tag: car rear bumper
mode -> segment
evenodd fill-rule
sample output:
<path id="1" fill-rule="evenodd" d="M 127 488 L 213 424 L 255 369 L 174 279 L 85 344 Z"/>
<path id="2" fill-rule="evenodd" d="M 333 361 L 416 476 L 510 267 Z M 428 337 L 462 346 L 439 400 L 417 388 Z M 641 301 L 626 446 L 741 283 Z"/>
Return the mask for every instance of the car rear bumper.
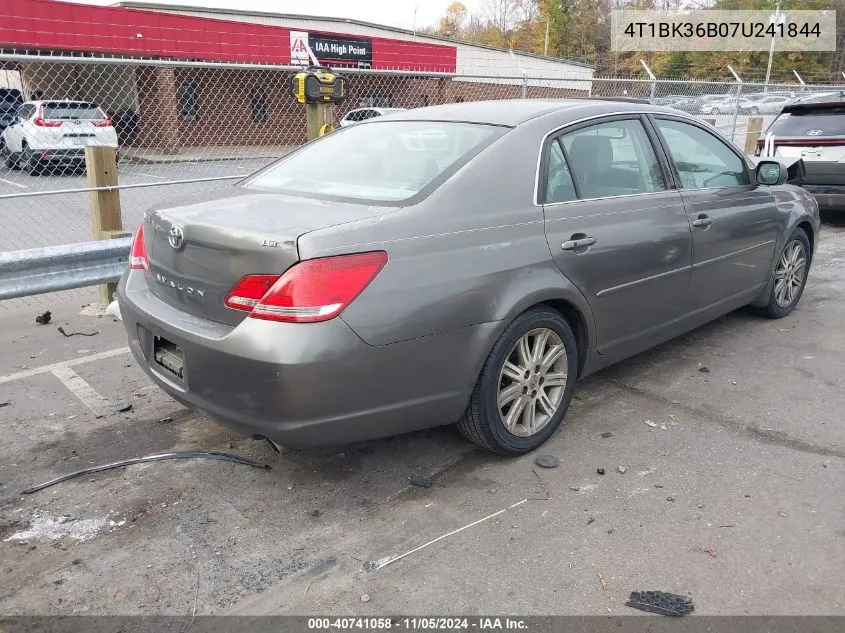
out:
<path id="1" fill-rule="evenodd" d="M 338 444 L 397 434 L 456 421 L 464 411 L 482 361 L 499 330 L 499 323 L 477 325 L 452 332 L 383 346 L 366 345 L 340 317 L 321 323 L 301 324 L 279 323 L 247 318 L 235 327 L 196 318 L 158 299 L 148 289 L 141 271 L 130 271 L 119 283 L 118 299 L 133 355 L 150 377 L 173 398 L 205 416 L 245 434 L 269 437 L 284 445 L 305 447 Z M 183 377 L 177 377 L 154 360 L 155 337 L 162 337 L 180 347 L 184 356 Z"/>
<path id="2" fill-rule="evenodd" d="M 825 185 L 803 184 L 803 188 L 813 194 L 819 206 L 820 211 L 845 211 L 845 184 L 841 185 Z"/>

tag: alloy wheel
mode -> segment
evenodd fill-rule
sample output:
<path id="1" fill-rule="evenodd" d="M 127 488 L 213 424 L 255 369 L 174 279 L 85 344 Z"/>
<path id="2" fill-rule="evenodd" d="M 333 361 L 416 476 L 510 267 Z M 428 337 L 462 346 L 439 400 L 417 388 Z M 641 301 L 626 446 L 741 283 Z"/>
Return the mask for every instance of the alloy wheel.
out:
<path id="1" fill-rule="evenodd" d="M 501 421 L 511 434 L 522 437 L 534 436 L 551 421 L 562 401 L 567 384 L 568 358 L 562 339 L 556 332 L 547 328 L 536 328 L 520 337 L 511 351 L 500 372 L 497 402 Z"/>
<path id="2" fill-rule="evenodd" d="M 801 241 L 796 239 L 787 244 L 778 262 L 775 272 L 775 300 L 780 307 L 786 308 L 794 302 L 802 287 L 806 276 L 807 253 L 804 245 Z"/>

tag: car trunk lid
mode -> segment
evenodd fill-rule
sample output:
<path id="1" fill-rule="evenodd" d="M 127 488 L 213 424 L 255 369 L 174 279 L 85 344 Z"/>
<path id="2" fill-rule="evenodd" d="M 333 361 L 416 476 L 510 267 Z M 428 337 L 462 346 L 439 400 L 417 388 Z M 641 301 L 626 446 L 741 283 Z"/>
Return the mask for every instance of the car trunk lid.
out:
<path id="1" fill-rule="evenodd" d="M 151 269 L 146 281 L 151 292 L 163 301 L 189 314 L 232 325 L 239 323 L 247 313 L 226 308 L 224 301 L 227 294 L 242 277 L 252 274 L 281 274 L 298 261 L 297 239 L 308 232 L 377 215 L 395 209 L 317 200 L 233 187 L 222 194 L 218 191 L 151 210 L 145 218 L 145 242 Z"/>

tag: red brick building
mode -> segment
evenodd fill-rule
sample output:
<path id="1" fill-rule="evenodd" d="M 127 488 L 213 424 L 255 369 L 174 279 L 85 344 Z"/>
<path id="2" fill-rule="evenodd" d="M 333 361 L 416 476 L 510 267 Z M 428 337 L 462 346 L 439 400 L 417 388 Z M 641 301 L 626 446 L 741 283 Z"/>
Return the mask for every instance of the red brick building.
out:
<path id="1" fill-rule="evenodd" d="M 461 100 L 582 94 L 589 90 L 593 69 L 561 60 L 521 54 L 351 20 L 154 5 L 130 2 L 108 8 L 47 0 L 0 0 L 0 48 L 5 54 L 4 68 L 18 73 L 25 96 L 94 100 L 116 116 L 122 144 L 173 152 L 192 146 L 292 145 L 304 141 L 304 112 L 290 97 L 289 86 L 296 67 L 307 64 L 309 47 L 322 64 L 348 70 L 349 100 L 336 114 L 364 105 L 411 107 Z M 23 51 L 30 55 L 60 54 L 62 62 L 20 57 Z"/>

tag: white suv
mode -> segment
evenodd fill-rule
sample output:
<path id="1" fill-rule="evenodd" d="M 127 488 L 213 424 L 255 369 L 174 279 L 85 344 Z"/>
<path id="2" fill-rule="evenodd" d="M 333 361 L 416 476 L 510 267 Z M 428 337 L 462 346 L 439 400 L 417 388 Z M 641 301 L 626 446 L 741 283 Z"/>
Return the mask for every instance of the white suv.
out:
<path id="1" fill-rule="evenodd" d="M 2 149 L 7 167 L 11 169 L 22 168 L 32 174 L 40 172 L 46 165 L 78 168 L 84 166 L 84 147 L 90 145 L 102 145 L 117 148 L 117 136 L 110 117 L 95 103 L 79 101 L 44 100 L 26 102 L 19 107 L 13 124 L 8 126 L 2 133 Z"/>
<path id="2" fill-rule="evenodd" d="M 404 108 L 392 108 L 370 107 L 366 107 L 349 111 L 339 122 L 340 127 L 344 127 L 373 118 L 390 114 L 396 112 L 404 111 Z"/>

